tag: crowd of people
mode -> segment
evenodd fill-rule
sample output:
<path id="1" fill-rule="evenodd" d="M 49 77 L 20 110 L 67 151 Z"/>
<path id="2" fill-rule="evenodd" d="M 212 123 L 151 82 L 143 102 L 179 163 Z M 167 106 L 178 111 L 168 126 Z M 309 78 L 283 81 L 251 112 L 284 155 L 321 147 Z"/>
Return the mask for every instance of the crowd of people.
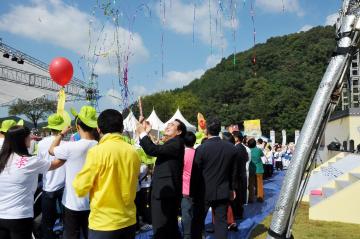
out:
<path id="1" fill-rule="evenodd" d="M 39 141 L 36 147 L 32 145 L 30 129 L 10 120 L 3 121 L 0 130 L 0 239 L 32 239 L 34 211 L 34 194 L 38 184 L 42 186 L 41 210 L 42 214 L 39 238 L 49 239 L 58 238 L 53 227 L 59 218 L 63 225 L 63 238 L 70 239 L 88 238 L 93 239 L 134 238 L 137 232 L 153 229 L 153 239 L 184 238 L 203 239 L 205 217 L 211 207 L 213 227 L 208 230 L 218 239 L 227 238 L 228 230 L 237 230 L 237 221 L 243 219 L 245 204 L 257 202 L 262 203 L 266 198 L 263 187 L 263 179 L 272 174 L 273 169 L 282 170 L 291 159 L 294 148 L 293 143 L 286 147 L 279 145 L 271 146 L 265 141 L 244 136 L 241 132 L 221 132 L 221 121 L 216 118 L 208 118 L 205 134 L 199 145 L 195 134 L 187 130 L 185 124 L 179 120 L 175 120 L 167 125 L 160 141 L 151 135 L 151 125 L 141 117 L 137 125 L 134 139 L 125 136 L 123 130 L 123 118 L 121 113 L 112 109 L 104 110 L 98 117 L 95 109 L 90 106 L 83 106 L 78 114 L 74 111 L 76 134 L 71 135 L 73 128 L 68 125 L 60 114 L 49 115 L 46 128 L 50 134 Z M 182 231 L 178 226 L 181 217 Z"/>

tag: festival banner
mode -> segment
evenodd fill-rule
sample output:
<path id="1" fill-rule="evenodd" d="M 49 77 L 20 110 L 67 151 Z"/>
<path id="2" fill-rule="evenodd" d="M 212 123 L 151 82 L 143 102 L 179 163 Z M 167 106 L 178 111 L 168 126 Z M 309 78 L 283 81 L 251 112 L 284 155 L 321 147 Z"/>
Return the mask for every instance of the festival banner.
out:
<path id="1" fill-rule="evenodd" d="M 245 120 L 244 123 L 244 134 L 251 137 L 260 138 L 262 135 L 261 128 L 261 124 L 260 119 L 255 119 L 257 120 Z"/>

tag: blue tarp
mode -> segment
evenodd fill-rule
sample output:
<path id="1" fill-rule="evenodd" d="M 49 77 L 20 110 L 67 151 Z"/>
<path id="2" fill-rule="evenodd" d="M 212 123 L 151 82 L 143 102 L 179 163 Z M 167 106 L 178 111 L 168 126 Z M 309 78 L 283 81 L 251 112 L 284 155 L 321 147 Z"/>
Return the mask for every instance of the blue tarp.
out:
<path id="1" fill-rule="evenodd" d="M 265 201 L 262 203 L 256 203 L 245 205 L 244 216 L 245 219 L 241 221 L 237 221 L 238 227 L 238 231 L 236 232 L 231 231 L 228 235 L 228 239 L 240 239 L 249 238 L 252 231 L 255 227 L 257 225 L 265 219 L 273 210 L 275 206 L 281 188 L 282 182 L 286 171 L 275 172 L 272 177 L 264 181 L 264 187 Z M 152 239 L 152 231 L 148 231 L 137 235 L 135 239 Z M 211 224 L 211 212 L 209 212 L 205 221 L 206 227 L 209 227 Z M 206 233 L 206 239 L 214 239 L 214 235 L 211 233 Z"/>

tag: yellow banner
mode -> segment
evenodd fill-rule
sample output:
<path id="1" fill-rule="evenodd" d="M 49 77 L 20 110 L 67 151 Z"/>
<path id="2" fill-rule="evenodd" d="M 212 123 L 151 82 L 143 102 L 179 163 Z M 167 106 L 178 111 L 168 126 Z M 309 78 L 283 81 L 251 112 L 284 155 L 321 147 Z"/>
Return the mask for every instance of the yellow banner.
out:
<path id="1" fill-rule="evenodd" d="M 261 124 L 260 119 L 255 119 L 257 120 L 245 120 L 244 123 L 244 134 L 248 136 L 258 138 L 262 136 L 261 128 Z"/>
<path id="2" fill-rule="evenodd" d="M 58 95 L 57 112 L 59 114 L 63 116 L 64 112 L 65 102 L 66 97 L 64 89 L 63 88 L 59 91 Z"/>
<path id="3" fill-rule="evenodd" d="M 57 114 L 60 114 L 63 118 L 67 125 L 71 125 L 71 120 L 70 116 L 65 110 L 65 105 L 66 95 L 64 90 L 63 88 L 59 91 L 58 95 L 57 112 Z"/>

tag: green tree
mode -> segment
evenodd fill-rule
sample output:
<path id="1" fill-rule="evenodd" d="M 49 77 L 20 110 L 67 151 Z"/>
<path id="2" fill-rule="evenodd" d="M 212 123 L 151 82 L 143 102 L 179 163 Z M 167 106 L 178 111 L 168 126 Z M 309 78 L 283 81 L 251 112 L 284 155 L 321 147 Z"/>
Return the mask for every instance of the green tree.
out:
<path id="1" fill-rule="evenodd" d="M 54 113 L 56 110 L 57 105 L 56 101 L 51 100 L 44 98 L 38 98 L 36 99 L 31 101 L 19 100 L 9 106 L 8 113 L 10 115 L 15 115 L 20 116 L 22 115 L 29 119 L 33 124 L 35 128 L 37 128 L 38 122 L 41 119 L 45 120 L 50 113 Z"/>
<path id="2" fill-rule="evenodd" d="M 207 117 L 211 115 L 218 116 L 225 125 L 251 119 L 260 119 L 263 132 L 267 135 L 271 129 L 277 130 L 278 135 L 283 128 L 292 135 L 295 129 L 301 129 L 312 100 L 327 66 L 335 45 L 334 32 L 334 27 L 328 26 L 326 27 L 315 27 L 308 31 L 268 39 L 266 43 L 258 44 L 253 48 L 240 53 L 236 54 L 236 64 L 234 64 L 233 55 L 222 59 L 218 65 L 206 71 L 200 79 L 195 79 L 188 85 L 176 90 L 160 92 L 144 97 L 143 102 L 144 114 L 149 115 L 154 106 L 161 120 L 165 121 L 169 119 L 178 107 L 189 121 L 195 124 L 197 112 L 201 112 Z M 256 66 L 252 62 L 254 51 L 256 52 Z"/>

